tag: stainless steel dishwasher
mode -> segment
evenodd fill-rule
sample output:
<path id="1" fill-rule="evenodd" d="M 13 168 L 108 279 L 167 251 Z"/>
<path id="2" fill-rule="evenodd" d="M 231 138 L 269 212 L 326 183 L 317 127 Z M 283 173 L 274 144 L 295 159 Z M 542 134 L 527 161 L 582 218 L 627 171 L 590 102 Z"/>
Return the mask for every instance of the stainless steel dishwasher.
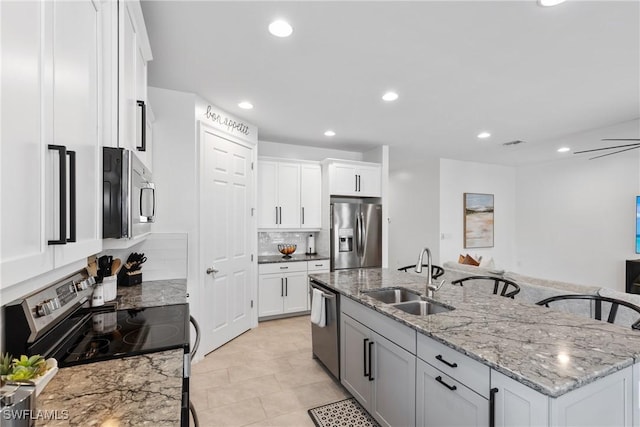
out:
<path id="1" fill-rule="evenodd" d="M 314 288 L 320 290 L 325 303 L 326 317 L 326 323 L 324 327 L 320 327 L 312 322 L 312 349 L 314 358 L 319 359 L 330 372 L 334 375 L 336 379 L 340 380 L 339 364 L 339 319 L 340 307 L 339 294 L 313 279 L 310 279 L 310 292 L 312 297 Z"/>

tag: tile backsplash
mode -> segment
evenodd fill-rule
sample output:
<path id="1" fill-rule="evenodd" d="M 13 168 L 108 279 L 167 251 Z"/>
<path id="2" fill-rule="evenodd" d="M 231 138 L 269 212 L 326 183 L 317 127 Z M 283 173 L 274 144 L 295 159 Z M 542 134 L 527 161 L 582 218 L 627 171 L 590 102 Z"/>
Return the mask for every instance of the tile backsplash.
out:
<path id="1" fill-rule="evenodd" d="M 307 250 L 306 248 L 308 235 L 313 235 L 316 241 L 316 252 L 318 252 L 318 232 L 258 232 L 258 249 L 259 255 L 272 255 L 279 254 L 277 247 L 278 244 L 297 244 L 297 249 L 295 254 L 304 254 Z"/>

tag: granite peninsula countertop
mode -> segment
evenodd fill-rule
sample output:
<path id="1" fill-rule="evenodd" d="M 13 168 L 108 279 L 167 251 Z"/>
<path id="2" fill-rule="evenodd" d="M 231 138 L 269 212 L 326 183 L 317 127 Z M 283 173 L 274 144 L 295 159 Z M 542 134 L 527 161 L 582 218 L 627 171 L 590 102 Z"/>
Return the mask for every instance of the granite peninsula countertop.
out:
<path id="1" fill-rule="evenodd" d="M 425 278 L 414 274 L 385 269 L 357 269 L 310 275 L 340 293 L 416 330 L 548 396 L 556 397 L 627 367 L 640 360 L 640 332 L 607 323 L 554 310 L 520 301 L 493 295 L 470 287 L 453 286 L 448 281 L 435 295 L 433 300 L 456 308 L 449 312 L 423 316 L 411 315 L 367 296 L 364 291 L 388 287 L 402 287 L 425 293 Z"/>
<path id="2" fill-rule="evenodd" d="M 326 255 L 314 255 L 294 254 L 288 259 L 283 258 L 283 255 L 279 254 L 277 255 L 262 255 L 258 256 L 258 264 L 289 262 L 311 261 L 322 260 L 328 260 L 331 258 Z"/>
<path id="3" fill-rule="evenodd" d="M 73 426 L 175 426 L 180 425 L 182 389 L 183 349 L 167 351 L 64 368 L 59 370 L 37 399 L 37 409 L 46 413 L 57 413 L 59 420 L 51 420 L 37 419 L 36 426 L 42 427 Z"/>
<path id="4" fill-rule="evenodd" d="M 57 411 L 59 420 L 38 420 L 35 425 L 48 427 L 69 426 L 137 426 L 141 425 L 158 426 L 176 426 L 180 424 L 182 392 L 182 374 L 184 359 L 183 348 L 63 368 L 59 370 L 37 399 L 37 410 Z M 187 288 L 186 279 L 148 281 L 129 287 L 117 287 L 117 310 L 187 303 Z M 64 417 L 62 411 L 67 411 L 68 419 Z"/>

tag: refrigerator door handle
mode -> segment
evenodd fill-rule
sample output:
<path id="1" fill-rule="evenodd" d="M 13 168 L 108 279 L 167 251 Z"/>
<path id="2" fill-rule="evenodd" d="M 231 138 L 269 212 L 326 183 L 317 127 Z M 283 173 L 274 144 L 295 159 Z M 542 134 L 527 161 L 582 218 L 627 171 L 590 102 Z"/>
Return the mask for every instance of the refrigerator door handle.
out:
<path id="1" fill-rule="evenodd" d="M 366 230 L 365 226 L 364 217 L 364 216 L 362 212 L 359 213 L 360 221 L 360 231 L 359 235 L 361 252 L 361 256 L 364 257 L 365 247 L 365 240 L 364 242 Z"/>
<path id="2" fill-rule="evenodd" d="M 360 218 L 359 214 L 356 214 L 356 218 L 355 237 L 355 242 L 356 256 L 360 257 L 361 255 L 360 240 L 361 239 L 360 232 Z"/>

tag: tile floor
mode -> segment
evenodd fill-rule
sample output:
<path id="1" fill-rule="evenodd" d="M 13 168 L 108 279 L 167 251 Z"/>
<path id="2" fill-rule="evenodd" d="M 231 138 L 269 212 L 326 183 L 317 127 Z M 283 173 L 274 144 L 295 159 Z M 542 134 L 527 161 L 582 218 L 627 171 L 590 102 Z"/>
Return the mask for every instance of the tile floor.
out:
<path id="1" fill-rule="evenodd" d="M 258 323 L 258 327 L 245 333 L 206 356 L 203 360 L 193 365 L 190 383 L 191 400 L 196 409 L 201 427 L 228 426 L 315 426 L 306 412 L 311 408 L 350 397 L 349 393 L 312 357 L 310 320 L 308 315 Z"/>

